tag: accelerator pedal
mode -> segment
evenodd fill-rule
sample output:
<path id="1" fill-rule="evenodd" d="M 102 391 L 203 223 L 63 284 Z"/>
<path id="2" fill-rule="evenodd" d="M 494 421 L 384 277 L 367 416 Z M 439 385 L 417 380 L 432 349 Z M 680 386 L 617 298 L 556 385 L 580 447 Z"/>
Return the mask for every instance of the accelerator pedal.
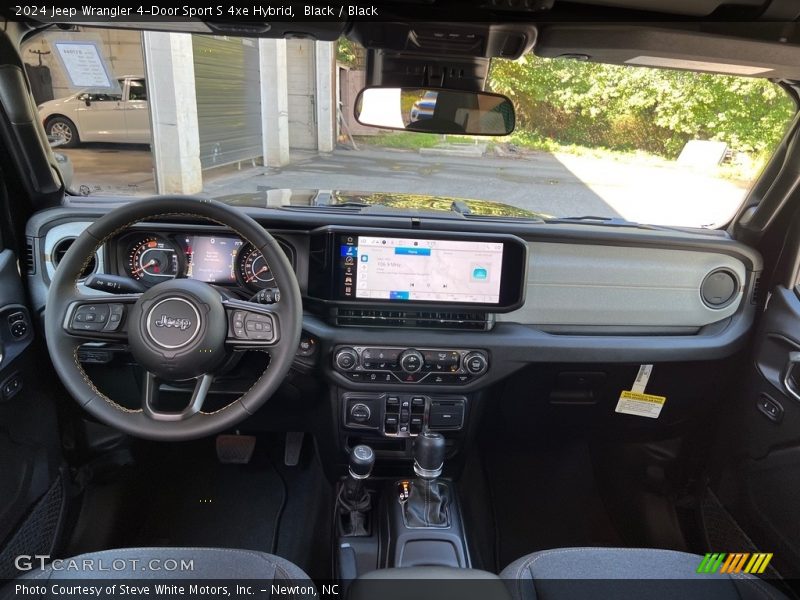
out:
<path id="1" fill-rule="evenodd" d="M 285 440 L 284 465 L 292 467 L 297 466 L 299 462 L 304 439 L 304 432 L 287 432 Z"/>
<path id="2" fill-rule="evenodd" d="M 237 435 L 223 434 L 216 437 L 216 451 L 219 462 L 223 464 L 245 464 L 249 463 L 253 455 L 256 444 L 256 437 L 248 435 Z"/>

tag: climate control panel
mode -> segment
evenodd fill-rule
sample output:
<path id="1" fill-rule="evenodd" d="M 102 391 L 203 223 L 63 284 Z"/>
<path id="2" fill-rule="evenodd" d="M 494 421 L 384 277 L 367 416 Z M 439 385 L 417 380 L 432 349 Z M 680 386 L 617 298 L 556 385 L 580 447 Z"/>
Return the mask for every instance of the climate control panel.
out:
<path id="1" fill-rule="evenodd" d="M 382 347 L 362 346 L 339 346 L 333 349 L 333 369 L 356 383 L 447 385 L 463 385 L 471 382 L 485 374 L 489 367 L 488 353 L 482 350 L 462 349 Z"/>

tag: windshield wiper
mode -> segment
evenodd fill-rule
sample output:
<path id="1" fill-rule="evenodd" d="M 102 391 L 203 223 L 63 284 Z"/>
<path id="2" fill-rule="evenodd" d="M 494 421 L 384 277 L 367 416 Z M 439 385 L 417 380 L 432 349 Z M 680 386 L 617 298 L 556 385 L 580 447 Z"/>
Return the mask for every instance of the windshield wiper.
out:
<path id="1" fill-rule="evenodd" d="M 652 226 L 642 224 L 617 217 L 609 217 L 589 215 L 583 216 L 573 216 L 549 218 L 544 220 L 547 223 L 573 223 L 598 224 L 610 226 L 649 228 Z"/>
<path id="2" fill-rule="evenodd" d="M 471 211 L 468 205 L 464 201 L 460 200 L 454 200 L 451 204 L 450 211 L 458 213 L 462 215 L 470 215 Z"/>
<path id="3" fill-rule="evenodd" d="M 544 222 L 550 224 L 575 224 L 598 225 L 613 227 L 620 227 L 635 228 L 644 230 L 659 231 L 696 232 L 700 230 L 717 233 L 716 229 L 710 228 L 705 226 L 701 227 L 692 227 L 643 224 L 618 217 L 607 217 L 587 215 L 585 216 L 553 217 L 555 218 L 544 219 Z"/>

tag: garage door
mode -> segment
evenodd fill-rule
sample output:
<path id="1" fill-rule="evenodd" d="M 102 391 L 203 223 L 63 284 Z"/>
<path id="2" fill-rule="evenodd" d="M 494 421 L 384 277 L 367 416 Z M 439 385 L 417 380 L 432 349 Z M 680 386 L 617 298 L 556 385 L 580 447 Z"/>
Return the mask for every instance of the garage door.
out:
<path id="1" fill-rule="evenodd" d="M 214 36 L 193 36 L 193 46 L 201 163 L 204 169 L 262 156 L 262 139 L 258 42 L 251 39 Z"/>
<path id="2" fill-rule="evenodd" d="M 289 142 L 291 148 L 296 149 L 317 150 L 316 112 L 315 95 L 316 86 L 315 77 L 315 42 L 308 40 L 298 40 L 287 40 L 287 78 L 289 109 Z"/>

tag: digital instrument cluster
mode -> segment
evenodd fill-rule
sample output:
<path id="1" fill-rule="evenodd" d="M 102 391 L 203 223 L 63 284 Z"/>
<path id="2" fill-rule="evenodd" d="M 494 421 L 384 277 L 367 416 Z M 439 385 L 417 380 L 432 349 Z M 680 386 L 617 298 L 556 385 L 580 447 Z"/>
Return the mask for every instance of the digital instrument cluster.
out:
<path id="1" fill-rule="evenodd" d="M 189 278 L 216 285 L 243 287 L 254 292 L 275 287 L 275 281 L 269 265 L 261 252 L 239 237 L 225 233 L 176 233 L 131 231 L 118 238 L 116 243 L 118 271 L 150 287 L 168 279 Z M 285 252 L 293 263 L 293 251 L 284 241 L 277 240 Z"/>

